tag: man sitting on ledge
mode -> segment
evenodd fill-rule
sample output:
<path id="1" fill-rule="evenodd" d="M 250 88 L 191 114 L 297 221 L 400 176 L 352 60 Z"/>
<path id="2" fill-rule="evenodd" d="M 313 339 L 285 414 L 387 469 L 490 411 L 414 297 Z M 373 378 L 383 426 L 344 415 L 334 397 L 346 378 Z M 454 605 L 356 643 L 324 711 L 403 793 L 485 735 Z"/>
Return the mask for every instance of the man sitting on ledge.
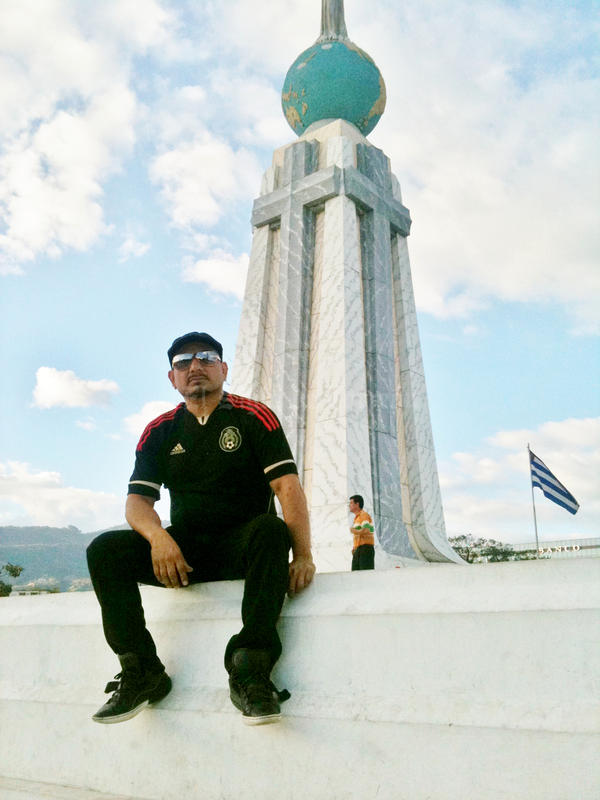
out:
<path id="1" fill-rule="evenodd" d="M 222 345 L 208 334 L 195 332 L 178 337 L 168 350 L 170 382 L 186 401 L 149 423 L 139 441 L 126 504 L 126 517 L 133 530 L 112 531 L 99 535 L 88 547 L 89 573 L 101 607 L 105 637 L 121 664 L 118 681 L 106 685 L 112 696 L 92 718 L 99 723 L 123 722 L 168 694 L 172 686 L 145 622 L 138 582 L 176 589 L 197 582 L 245 578 L 241 631 L 230 639 L 223 658 L 229 675 L 230 697 L 248 724 L 272 723 L 280 718 L 279 702 L 286 694 L 276 692 L 269 675 L 283 648 L 275 627 L 286 591 L 291 597 L 310 583 L 316 570 L 311 555 L 308 509 L 291 452 L 277 416 L 264 404 L 222 391 L 228 367 L 222 360 Z M 171 496 L 171 525 L 164 529 L 154 507 L 163 484 Z M 285 522 L 274 513 L 274 494 L 280 502 Z M 290 544 L 294 557 L 289 564 Z"/>

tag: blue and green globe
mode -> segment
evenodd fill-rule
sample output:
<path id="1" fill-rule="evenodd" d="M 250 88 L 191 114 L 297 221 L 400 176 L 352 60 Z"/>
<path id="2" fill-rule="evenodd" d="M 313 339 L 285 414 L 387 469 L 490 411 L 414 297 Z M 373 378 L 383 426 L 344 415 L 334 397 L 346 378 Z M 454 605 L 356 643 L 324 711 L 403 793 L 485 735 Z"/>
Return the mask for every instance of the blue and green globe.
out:
<path id="1" fill-rule="evenodd" d="M 386 92 L 382 75 L 370 56 L 349 40 L 334 40 L 316 43 L 299 55 L 290 68 L 286 76 L 282 93 L 282 107 L 287 120 L 294 131 L 300 136 L 312 123 L 322 120 L 341 118 L 353 124 L 365 135 L 371 132 L 379 120 L 385 108 Z"/>

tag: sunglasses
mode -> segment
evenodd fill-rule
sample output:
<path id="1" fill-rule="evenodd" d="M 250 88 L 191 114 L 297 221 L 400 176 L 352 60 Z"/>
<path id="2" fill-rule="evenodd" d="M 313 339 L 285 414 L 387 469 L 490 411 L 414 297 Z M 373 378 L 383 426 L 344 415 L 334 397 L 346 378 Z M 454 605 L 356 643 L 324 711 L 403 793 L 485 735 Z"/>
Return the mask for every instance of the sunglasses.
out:
<path id="1" fill-rule="evenodd" d="M 182 353 L 174 356 L 172 362 L 173 369 L 181 371 L 188 369 L 191 365 L 194 358 L 195 358 L 199 361 L 201 365 L 206 366 L 212 365 L 221 361 L 220 357 L 216 353 L 209 351 L 202 351 L 194 353 Z"/>

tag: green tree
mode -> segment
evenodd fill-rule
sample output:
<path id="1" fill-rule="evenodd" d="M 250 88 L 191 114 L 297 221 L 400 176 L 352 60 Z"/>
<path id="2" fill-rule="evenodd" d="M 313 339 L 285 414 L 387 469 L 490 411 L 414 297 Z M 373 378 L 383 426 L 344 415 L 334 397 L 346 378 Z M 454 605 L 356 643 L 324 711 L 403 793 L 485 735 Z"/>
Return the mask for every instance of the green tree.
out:
<path id="1" fill-rule="evenodd" d="M 23 570 L 23 567 L 8 563 L 3 566 L 0 566 L 0 575 L 3 571 L 14 578 L 18 577 Z M 0 579 L 0 597 L 9 595 L 12 591 L 12 585 L 5 582 Z"/>
<path id="2" fill-rule="evenodd" d="M 449 538 L 449 542 L 455 551 L 468 563 L 474 563 L 479 561 L 498 562 L 521 560 L 529 560 L 537 557 L 536 550 L 515 551 L 512 545 L 492 539 L 476 538 L 469 534 Z"/>

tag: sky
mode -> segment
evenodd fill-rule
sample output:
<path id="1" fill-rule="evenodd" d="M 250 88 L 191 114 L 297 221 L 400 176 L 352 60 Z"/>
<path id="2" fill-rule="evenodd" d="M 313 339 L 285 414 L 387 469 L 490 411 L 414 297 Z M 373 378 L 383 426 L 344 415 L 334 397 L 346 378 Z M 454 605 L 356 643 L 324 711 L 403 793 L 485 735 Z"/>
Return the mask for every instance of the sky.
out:
<path id="1" fill-rule="evenodd" d="M 86 532 L 121 524 L 137 439 L 146 423 L 179 401 L 169 383 L 166 351 L 173 338 L 190 330 L 207 330 L 220 340 L 232 368 L 251 238 L 250 213 L 274 149 L 296 139 L 281 113 L 280 92 L 289 65 L 320 34 L 320 0 L 102 0 L 2 0 L 0 11 L 0 342 L 4 370 L 0 438 L 0 525 L 73 525 Z M 600 252 L 600 3 L 559 0 L 345 0 L 348 36 L 375 59 L 387 84 L 387 109 L 368 140 L 390 158 L 413 220 L 409 246 L 437 460 L 448 536 L 468 533 L 514 543 L 534 541 L 527 443 L 576 497 L 581 506 L 575 517 L 534 491 L 540 540 L 600 536 L 599 256 Z M 169 505 L 162 499 L 157 510 L 167 518 Z"/>

